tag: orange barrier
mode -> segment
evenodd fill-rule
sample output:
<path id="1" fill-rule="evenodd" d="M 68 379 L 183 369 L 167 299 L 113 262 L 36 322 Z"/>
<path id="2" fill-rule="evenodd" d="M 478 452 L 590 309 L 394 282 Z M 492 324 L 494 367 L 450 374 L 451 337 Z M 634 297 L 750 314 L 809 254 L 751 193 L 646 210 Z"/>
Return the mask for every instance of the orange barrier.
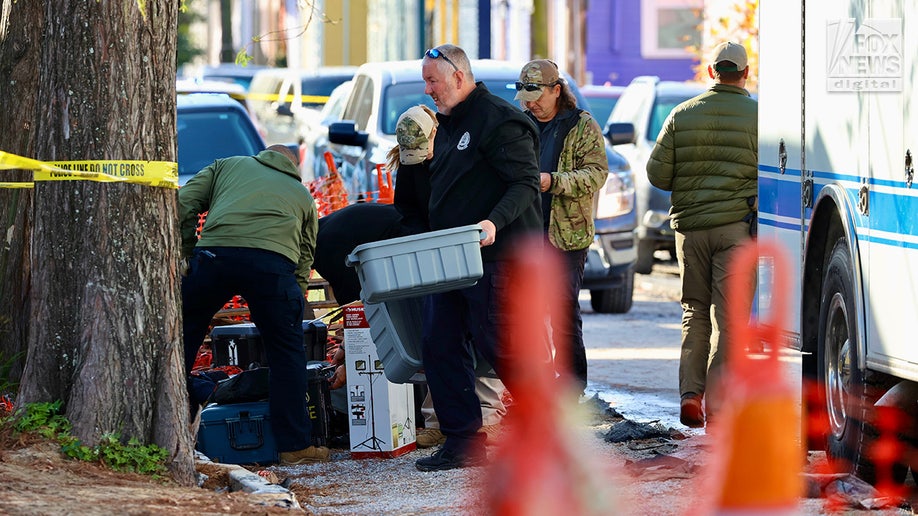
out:
<path id="1" fill-rule="evenodd" d="M 328 174 L 307 183 L 311 194 L 316 202 L 320 218 L 350 204 L 348 194 L 338 170 L 331 152 L 326 151 L 323 155 Z M 391 172 L 386 169 L 384 164 L 376 164 L 376 171 L 379 187 L 379 191 L 372 191 L 358 192 L 356 202 L 375 202 L 383 204 L 392 204 L 394 200 L 394 190 Z"/>
<path id="2" fill-rule="evenodd" d="M 759 240 L 742 246 L 735 251 L 731 259 L 727 288 L 728 301 L 727 310 L 730 338 L 730 347 L 719 386 L 723 403 L 708 431 L 715 441 L 708 477 L 702 480 L 710 483 L 714 513 L 794 514 L 804 489 L 802 475 L 804 453 L 799 441 L 800 416 L 795 404 L 795 393 L 782 372 L 779 357 L 782 329 L 786 327 L 783 316 L 788 296 L 788 263 L 783 250 L 776 245 Z M 749 325 L 749 309 L 753 296 L 752 278 L 760 255 L 774 259 L 772 298 L 772 321 Z M 746 349 L 763 349 L 761 344 L 765 344 L 763 353 L 749 354 Z"/>
<path id="3" fill-rule="evenodd" d="M 334 161 L 333 155 L 327 150 L 323 156 L 328 172 L 326 176 L 317 178 L 307 184 L 311 194 L 316 202 L 318 211 L 320 217 L 327 215 L 343 207 L 348 205 L 348 195 Z"/>

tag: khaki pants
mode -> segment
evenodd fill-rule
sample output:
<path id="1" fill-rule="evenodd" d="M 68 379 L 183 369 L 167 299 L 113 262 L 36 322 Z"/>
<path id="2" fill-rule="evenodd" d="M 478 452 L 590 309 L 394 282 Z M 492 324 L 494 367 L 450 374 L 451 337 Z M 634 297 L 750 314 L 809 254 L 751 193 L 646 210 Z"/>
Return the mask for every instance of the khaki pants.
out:
<path id="1" fill-rule="evenodd" d="M 498 378 L 486 377 L 476 377 L 475 391 L 480 401 L 483 425 L 498 425 L 507 412 L 502 400 L 502 396 L 506 386 Z M 439 422 L 433 407 L 432 399 L 429 390 L 420 408 L 425 421 L 424 428 L 434 428 L 439 429 Z"/>
<path id="2" fill-rule="evenodd" d="M 728 303 L 743 303 L 746 311 L 750 310 L 755 288 L 755 271 L 731 271 L 730 266 L 731 252 L 740 245 L 749 241 L 749 223 L 741 221 L 714 228 L 676 233 L 676 249 L 682 284 L 681 306 L 683 311 L 681 353 L 679 369 L 679 388 L 682 395 L 689 393 L 704 394 L 707 389 L 706 406 L 710 409 L 717 406 L 716 383 L 717 377 L 724 363 L 729 339 L 725 308 Z M 726 291 L 729 275 L 737 273 L 748 275 L 748 290 L 727 300 Z M 711 387 L 715 387 L 712 400 Z"/>

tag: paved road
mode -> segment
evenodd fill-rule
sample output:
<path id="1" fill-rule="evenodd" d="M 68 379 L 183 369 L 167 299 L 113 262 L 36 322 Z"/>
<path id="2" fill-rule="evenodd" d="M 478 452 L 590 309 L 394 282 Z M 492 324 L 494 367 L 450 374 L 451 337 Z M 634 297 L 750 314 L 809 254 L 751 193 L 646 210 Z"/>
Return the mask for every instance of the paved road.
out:
<path id="1" fill-rule="evenodd" d="M 597 393 L 635 421 L 658 420 L 668 426 L 678 426 L 678 367 L 681 326 L 681 309 L 678 302 L 680 287 L 677 267 L 672 263 L 658 263 L 652 275 L 635 275 L 634 305 L 627 314 L 599 314 L 592 311 L 587 290 L 582 292 L 581 301 L 584 323 L 584 337 L 587 353 L 590 383 L 587 394 Z"/>
<path id="2" fill-rule="evenodd" d="M 680 285 L 677 265 L 673 262 L 657 262 L 651 275 L 636 275 L 633 309 L 626 314 L 598 314 L 591 310 L 588 291 L 581 292 L 581 297 L 590 381 L 587 394 L 598 394 L 628 419 L 639 422 L 659 421 L 665 426 L 680 430 L 688 436 L 688 440 L 680 442 L 674 455 L 701 464 L 707 463 L 706 454 L 697 450 L 712 451 L 722 447 L 702 430 L 688 429 L 679 423 L 678 367 L 681 331 Z M 669 484 L 646 483 L 643 489 L 653 494 L 670 515 L 682 513 L 684 498 L 675 488 L 681 483 L 669 480 Z M 794 392 L 799 392 L 800 365 L 799 354 L 787 351 L 782 357 L 786 378 Z M 795 514 L 814 515 L 828 513 L 824 499 L 802 500 Z M 908 510 L 870 511 L 846 507 L 844 514 L 914 514 Z M 810 465 L 825 455 L 811 451 L 808 461 Z"/>

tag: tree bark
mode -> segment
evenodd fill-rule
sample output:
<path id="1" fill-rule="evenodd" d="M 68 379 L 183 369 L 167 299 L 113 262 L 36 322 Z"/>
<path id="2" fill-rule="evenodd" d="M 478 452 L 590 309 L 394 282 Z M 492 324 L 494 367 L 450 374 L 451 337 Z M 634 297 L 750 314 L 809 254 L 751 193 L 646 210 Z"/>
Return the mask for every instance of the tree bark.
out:
<path id="1" fill-rule="evenodd" d="M 18 401 L 22 403 L 62 400 L 76 436 L 91 446 L 107 433 L 157 444 L 170 451 L 173 478 L 187 485 L 193 484 L 194 471 L 182 355 L 178 290 L 177 190 L 141 185 L 87 181 L 51 181 L 35 184 L 31 322 L 27 359 Z M 178 1 L 167 0 L 103 1 L 87 2 L 44 2 L 45 35 L 40 60 L 36 138 L 37 158 L 44 161 L 121 160 L 176 161 L 175 94 L 175 63 Z"/>
<path id="2" fill-rule="evenodd" d="M 0 0 L 0 77 L 4 78 L 0 93 L 0 128 L 0 150 L 27 157 L 34 155 L 37 96 L 39 79 L 38 74 L 43 17 L 42 3 L 37 0 L 20 1 L 13 10 L 13 0 Z M 0 247 L 0 301 L 0 394 L 14 394 L 22 372 L 29 333 L 29 293 L 30 271 L 29 260 L 32 225 L 32 190 L 23 188 L 0 188 L 0 216 L 3 241 Z M 0 170 L 0 182 L 31 182 L 32 174 L 26 171 Z"/>

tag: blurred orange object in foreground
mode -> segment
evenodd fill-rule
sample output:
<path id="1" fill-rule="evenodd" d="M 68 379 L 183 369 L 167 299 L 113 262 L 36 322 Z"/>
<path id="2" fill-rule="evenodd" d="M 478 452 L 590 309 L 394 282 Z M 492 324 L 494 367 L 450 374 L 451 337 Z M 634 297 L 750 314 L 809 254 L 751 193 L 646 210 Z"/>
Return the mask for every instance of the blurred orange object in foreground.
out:
<path id="1" fill-rule="evenodd" d="M 513 362 L 502 378 L 513 397 L 513 406 L 503 423 L 500 440 L 490 459 L 484 509 L 488 514 L 507 515 L 548 514 L 605 515 L 617 513 L 610 491 L 611 478 L 582 445 L 574 420 L 578 398 L 572 389 L 555 378 L 555 369 L 550 358 L 547 343 L 546 317 L 550 303 L 557 305 L 558 280 L 564 277 L 557 256 L 538 242 L 517 246 L 509 267 L 506 300 L 507 334 L 502 336 Z M 552 320 L 558 322 L 568 315 L 554 305 L 551 309 Z M 563 362 L 568 359 L 559 351 L 556 360 Z"/>
<path id="2" fill-rule="evenodd" d="M 781 334 L 785 327 L 783 316 L 788 294 L 788 269 L 786 257 L 779 246 L 760 241 L 749 243 L 737 249 L 731 257 L 727 288 L 727 311 L 730 337 L 729 350 L 719 388 L 723 395 L 723 405 L 709 431 L 714 440 L 708 477 L 702 479 L 711 485 L 699 491 L 715 496 L 703 496 L 718 505 L 709 512 L 737 514 L 795 514 L 804 487 L 801 475 L 804 455 L 798 433 L 801 426 L 793 388 L 788 383 L 779 363 Z M 757 267 L 760 254 L 774 259 L 772 302 L 774 320 L 749 326 L 749 309 L 754 293 L 749 281 Z M 761 349 L 762 342 L 766 344 L 764 354 L 751 355 L 746 349 Z"/>

